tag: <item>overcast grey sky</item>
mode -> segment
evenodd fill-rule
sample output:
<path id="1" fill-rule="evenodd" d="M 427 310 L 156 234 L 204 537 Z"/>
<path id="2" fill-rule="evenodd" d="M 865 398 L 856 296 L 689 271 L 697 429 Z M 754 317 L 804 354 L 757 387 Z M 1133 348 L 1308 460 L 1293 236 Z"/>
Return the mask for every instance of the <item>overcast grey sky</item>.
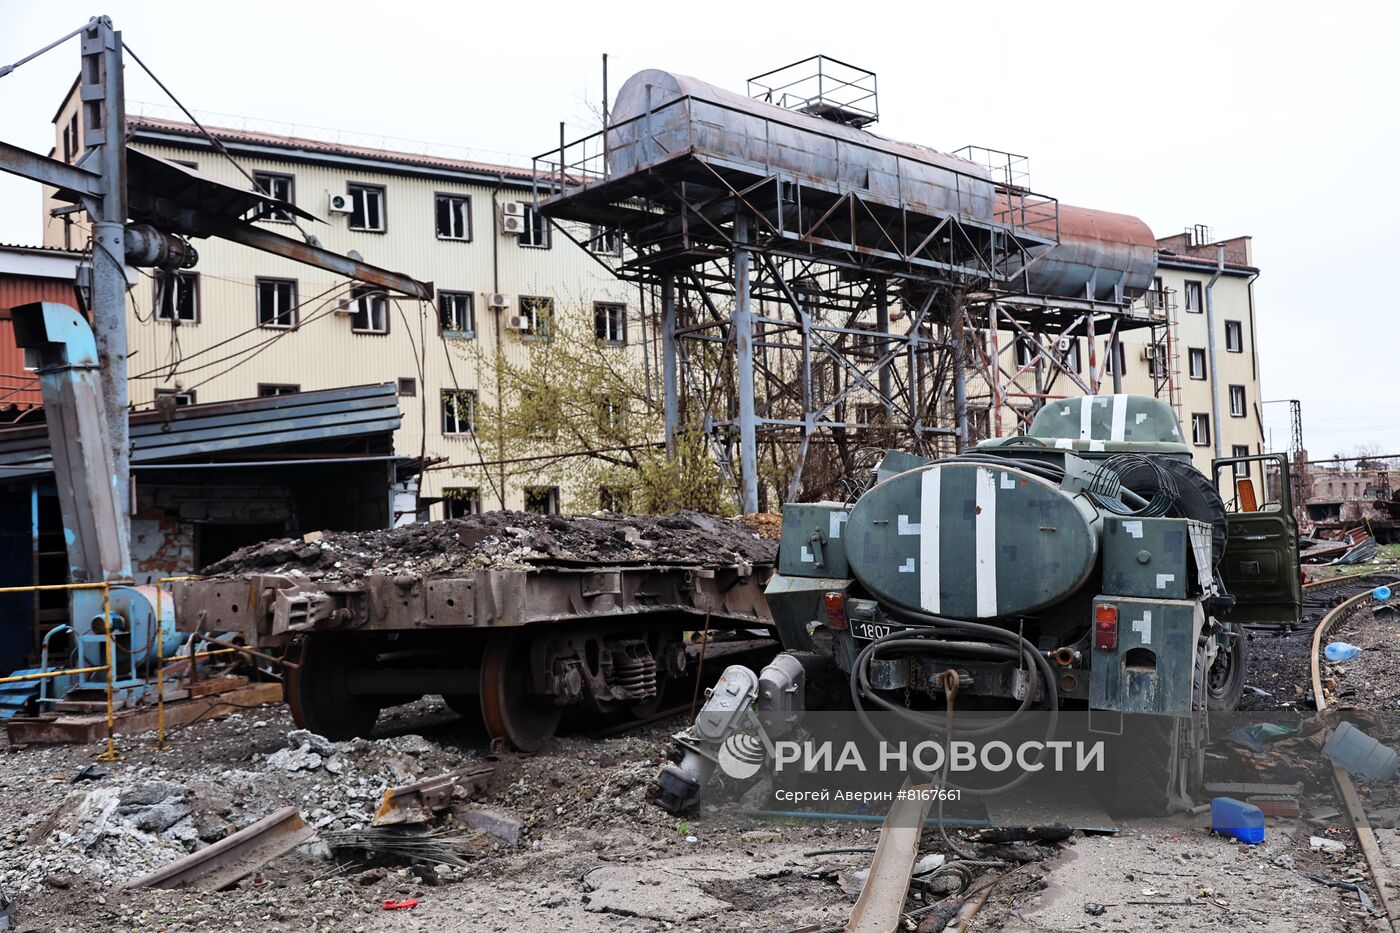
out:
<path id="1" fill-rule="evenodd" d="M 1391 387 L 1400 341 L 1389 325 L 1395 309 L 1392 172 L 1399 152 L 1396 96 L 1400 86 L 1400 4 L 1393 2 L 1018 2 L 554 3 L 298 2 L 182 3 L 0 0 L 0 61 L 12 62 L 102 12 L 110 15 L 132 49 L 193 109 L 468 147 L 484 158 L 527 157 L 557 144 L 559 120 L 589 132 L 601 93 L 600 56 L 611 54 L 613 87 L 644 66 L 677 71 L 742 91 L 749 76 L 820 51 L 871 69 L 879 74 L 881 134 L 949 150 L 971 143 L 1030 155 L 1032 186 L 1069 203 L 1139 215 L 1161 236 L 1206 223 L 1220 237 L 1250 234 L 1262 274 L 1256 285 L 1264 398 L 1301 398 L 1309 453 L 1323 457 L 1371 442 L 1400 453 L 1400 397 Z M 53 143 L 50 118 L 78 68 L 75 40 L 0 80 L 0 139 L 46 153 Z M 0 242 L 37 242 L 41 233 L 39 187 L 0 174 Z M 162 102 L 159 90 L 129 64 L 126 91 L 132 100 Z M 1265 422 L 1278 448 L 1288 444 L 1287 405 L 1269 405 Z"/>

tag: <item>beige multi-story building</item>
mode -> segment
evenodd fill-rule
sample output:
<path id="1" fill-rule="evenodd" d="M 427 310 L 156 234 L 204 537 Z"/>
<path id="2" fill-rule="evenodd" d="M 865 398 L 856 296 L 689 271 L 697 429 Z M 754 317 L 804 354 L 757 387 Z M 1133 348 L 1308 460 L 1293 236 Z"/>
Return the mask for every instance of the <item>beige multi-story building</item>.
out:
<path id="1" fill-rule="evenodd" d="M 238 163 L 235 167 L 193 124 L 133 115 L 127 124 L 133 145 L 236 187 L 249 187 L 245 171 L 265 190 L 325 220 L 324 224 L 271 215 L 258 222 L 289 236 L 315 235 L 323 246 L 436 285 L 436 307 L 361 292 L 331 273 L 222 240 L 196 240 L 200 262 L 164 287 L 148 275 L 132 292 L 128 320 L 132 404 L 141 408 L 169 395 L 181 404 L 389 381 L 399 385 L 403 423 L 395 438 L 397 451 L 441 460 L 423 474 L 420 493 L 432 517 L 481 508 L 592 509 L 611 500 L 570 489 L 565 474 L 517 480 L 513 473 L 482 470 L 482 462 L 519 453 L 486 449 L 474 428 L 485 382 L 482 361 L 498 352 L 520 363 L 555 313 L 595 322 L 600 341 L 634 349 L 648 328 L 635 291 L 614 278 L 589 249 L 616 251 L 620 244 L 591 228 L 563 237 L 533 211 L 530 169 L 243 130 L 208 127 Z M 1121 368 L 1122 392 L 1163 396 L 1175 410 L 1198 467 L 1209 473 L 1211 459 L 1263 452 L 1263 440 L 1250 237 L 1215 242 L 1201 228 L 1159 240 L 1157 281 L 1133 314 L 1157 317 L 1159 328 L 1125 330 L 1115 360 L 1102 333 L 1091 355 L 1082 336 L 1059 348 L 1062 360 L 1088 385 L 1092 358 L 1102 392 L 1112 391 L 1114 367 Z M 1031 398 L 1012 392 L 1001 409 L 971 406 L 973 439 L 1013 431 Z M 88 240 L 81 214 L 46 214 L 46 245 L 79 248 Z M 55 116 L 55 156 L 72 160 L 83 148 L 72 95 Z M 1003 331 L 992 350 L 1008 372 L 1029 361 L 1029 352 Z M 1072 380 L 1060 378 L 1045 395 L 1054 398 L 1083 392 Z M 857 423 L 870 406 L 855 405 L 846 414 Z M 986 384 L 970 385 L 970 393 L 990 397 Z"/>
<path id="2" fill-rule="evenodd" d="M 636 291 L 627 289 L 570 237 L 562 236 L 532 210 L 532 172 L 525 168 L 330 143 L 315 139 L 210 127 L 237 167 L 191 124 L 130 115 L 127 126 L 132 146 L 240 188 L 250 187 L 239 166 L 268 192 L 324 219 L 323 223 L 272 215 L 258 222 L 286 236 L 314 235 L 324 247 L 436 285 L 435 306 L 358 289 L 330 272 L 219 239 L 195 240 L 199 262 L 172 282 L 148 273 L 131 292 L 128 313 L 130 397 L 135 408 L 149 407 L 163 395 L 185 405 L 371 383 L 397 384 L 403 424 L 395 436 L 396 451 L 439 461 L 423 473 L 419 493 L 433 517 L 502 505 L 495 468 L 489 480 L 480 465 L 496 456 L 474 432 L 485 369 L 498 351 L 517 364 L 527 360 L 531 342 L 546 339 L 555 315 L 582 314 L 611 347 L 635 342 Z M 504 476 L 504 507 L 545 510 L 598 508 L 598 501 L 561 501 L 561 487 L 546 476 L 530 485 Z M 84 214 L 46 212 L 45 244 L 81 248 L 88 240 Z M 55 116 L 55 156 L 71 160 L 84 150 L 72 96 Z M 589 248 L 614 248 L 602 237 Z"/>
<path id="3" fill-rule="evenodd" d="M 1158 270 L 1154 287 L 1142 304 L 1148 312 L 1165 316 L 1170 354 L 1154 353 L 1147 329 L 1128 331 L 1123 338 L 1124 391 L 1152 394 L 1154 389 L 1174 406 L 1199 468 L 1209 473 L 1211 459 L 1263 453 L 1264 447 L 1253 283 L 1260 272 L 1253 264 L 1250 236 L 1212 242 L 1199 229 L 1158 240 Z"/>

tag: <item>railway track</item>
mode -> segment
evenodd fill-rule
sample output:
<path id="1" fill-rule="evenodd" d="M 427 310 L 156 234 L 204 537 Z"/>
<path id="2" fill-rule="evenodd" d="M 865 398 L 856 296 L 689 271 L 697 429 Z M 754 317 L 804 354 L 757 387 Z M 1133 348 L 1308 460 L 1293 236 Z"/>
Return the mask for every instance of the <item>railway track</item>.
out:
<path id="1" fill-rule="evenodd" d="M 1393 874 L 1382 853 L 1374 830 L 1370 823 L 1350 774 L 1335 764 L 1331 764 L 1333 776 L 1348 817 L 1351 822 L 1391 930 L 1400 929 L 1400 904 L 1391 889 Z M 1310 674 L 1315 707 L 1320 712 L 1326 710 L 1328 706 L 1322 683 L 1321 670 L 1322 645 L 1331 631 L 1367 603 L 1371 591 L 1375 586 L 1397 580 L 1396 574 L 1371 573 L 1354 575 L 1328 582 L 1340 585 L 1335 589 L 1324 591 L 1332 598 L 1342 595 L 1341 601 L 1333 604 L 1320 619 L 1313 629 L 1310 659 Z"/>

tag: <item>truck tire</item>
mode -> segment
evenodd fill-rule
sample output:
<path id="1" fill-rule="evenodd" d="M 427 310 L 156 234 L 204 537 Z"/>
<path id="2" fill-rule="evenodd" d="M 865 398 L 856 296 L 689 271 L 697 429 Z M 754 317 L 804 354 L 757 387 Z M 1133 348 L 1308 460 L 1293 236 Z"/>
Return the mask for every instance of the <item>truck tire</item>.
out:
<path id="1" fill-rule="evenodd" d="M 1225 624 L 1220 647 L 1215 660 L 1204 676 L 1207 709 L 1212 712 L 1227 712 L 1237 710 L 1244 690 L 1248 659 L 1248 640 L 1243 628 L 1237 625 Z"/>
<path id="2" fill-rule="evenodd" d="M 1115 817 L 1154 817 L 1168 815 L 1183 808 L 1188 801 L 1186 795 L 1191 784 L 1200 778 L 1190 773 L 1196 758 L 1186 751 L 1186 721 L 1174 716 L 1145 714 L 1124 714 L 1123 735 L 1111 743 L 1112 756 L 1109 760 L 1109 798 L 1104 807 Z"/>

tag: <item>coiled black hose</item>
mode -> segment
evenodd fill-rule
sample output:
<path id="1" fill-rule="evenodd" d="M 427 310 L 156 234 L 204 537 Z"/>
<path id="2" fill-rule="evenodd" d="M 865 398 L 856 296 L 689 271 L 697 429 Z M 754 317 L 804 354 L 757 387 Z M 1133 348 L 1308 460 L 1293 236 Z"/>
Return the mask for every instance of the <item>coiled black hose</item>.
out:
<path id="1" fill-rule="evenodd" d="M 889 701 L 878 695 L 870 683 L 869 668 L 879 651 L 902 649 L 933 650 L 953 656 L 1023 660 L 1027 662 L 1028 680 L 1026 692 L 1019 706 L 1001 721 L 959 731 L 963 736 L 981 736 L 1004 730 L 1030 710 L 1040 689 L 1045 691 L 1044 707 L 1048 712 L 1046 741 L 1053 739 L 1058 721 L 1058 684 L 1049 662 L 1031 642 L 1018 633 L 993 625 L 948 618 L 889 606 L 887 613 L 898 621 L 927 628 L 896 631 L 871 642 L 860 651 L 851 667 L 850 686 L 853 706 L 862 724 L 872 736 L 884 738 L 867 713 L 867 701 L 922 729 L 940 734 L 948 732 L 936 716 L 912 710 Z M 1006 784 L 990 788 L 958 788 L 973 796 L 987 796 L 1013 789 L 1028 779 L 1032 772 L 1027 771 Z M 948 634 L 978 637 L 996 642 L 947 640 Z"/>

